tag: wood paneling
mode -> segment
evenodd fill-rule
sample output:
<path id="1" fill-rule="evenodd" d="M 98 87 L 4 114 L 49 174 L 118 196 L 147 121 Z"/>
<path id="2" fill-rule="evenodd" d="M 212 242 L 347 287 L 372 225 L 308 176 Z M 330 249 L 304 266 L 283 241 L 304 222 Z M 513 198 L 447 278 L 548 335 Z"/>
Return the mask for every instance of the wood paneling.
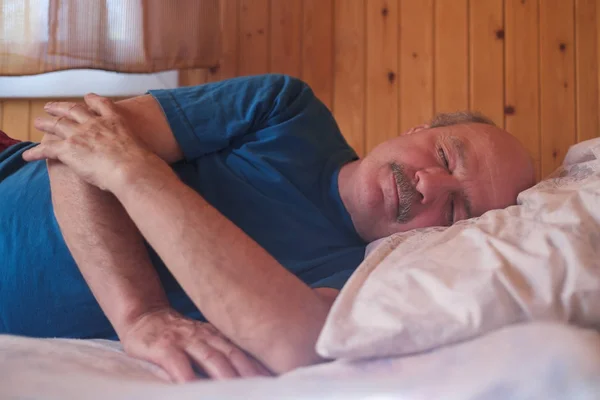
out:
<path id="1" fill-rule="evenodd" d="M 568 148 L 576 142 L 574 55 L 575 50 L 574 29 L 574 7 L 573 0 L 542 0 L 540 4 L 540 97 L 541 133 L 541 170 L 542 176 L 549 174 L 561 164 Z"/>
<path id="2" fill-rule="evenodd" d="M 436 113 L 449 112 L 468 109 L 469 104 L 468 49 L 468 0 L 435 0 L 435 7 L 434 31 L 435 53 L 434 76 L 435 81 L 434 90 L 434 104 Z"/>
<path id="3" fill-rule="evenodd" d="M 3 109 L 2 129 L 13 138 L 26 141 L 29 140 L 30 114 L 30 101 L 26 100 L 12 100 L 4 102 Z"/>
<path id="4" fill-rule="evenodd" d="M 301 73 L 301 46 L 297 45 L 302 41 L 302 12 L 303 8 L 302 0 L 288 0 L 284 1 L 276 0 L 271 0 L 271 24 L 270 47 L 270 72 L 281 73 L 299 77 Z"/>
<path id="5" fill-rule="evenodd" d="M 303 5 L 303 27 L 301 44 L 302 52 L 302 62 L 301 77 L 310 85 L 317 96 L 323 103 L 331 109 L 333 94 L 333 0 L 304 0 Z"/>
<path id="6" fill-rule="evenodd" d="M 366 36 L 364 10 L 366 0 L 356 0 L 350 3 L 344 0 L 336 0 L 334 7 L 335 11 L 334 54 L 334 76 L 333 111 L 340 128 L 349 144 L 353 147 L 359 156 L 363 156 L 365 152 L 366 129 L 365 124 L 365 81 L 366 61 L 365 52 Z"/>
<path id="7" fill-rule="evenodd" d="M 222 30 L 221 41 L 222 45 L 221 54 L 219 65 L 213 68 L 209 69 L 209 73 L 208 80 L 212 82 L 235 77 L 238 75 L 239 57 L 239 0 L 223 0 L 221 7 L 221 18 Z"/>
<path id="8" fill-rule="evenodd" d="M 264 73 L 268 71 L 268 64 L 269 56 L 268 52 L 269 36 L 269 0 L 240 0 L 239 13 L 239 39 L 240 47 L 238 48 L 239 54 L 239 66 L 238 71 L 239 75 L 252 75 Z"/>
<path id="9" fill-rule="evenodd" d="M 469 108 L 480 112 L 492 119 L 498 126 L 504 127 L 504 33 L 503 0 L 486 0 L 484 1 L 471 1 L 469 11 L 469 28 L 470 48 L 469 53 L 470 67 L 469 72 L 470 86 Z"/>
<path id="10" fill-rule="evenodd" d="M 536 169 L 536 176 L 540 177 L 540 137 L 539 102 L 539 34 L 538 30 L 539 22 L 539 6 L 537 0 L 522 1 L 518 0 L 505 0 L 505 103 L 504 107 L 505 117 L 505 128 L 520 140 L 533 158 Z"/>
<path id="11" fill-rule="evenodd" d="M 399 13 L 400 27 L 399 49 L 398 53 L 400 69 L 399 107 L 400 111 L 400 131 L 404 132 L 413 127 L 423 124 L 432 117 L 434 110 L 433 43 L 434 22 L 433 17 L 434 4 L 433 0 L 412 1 L 401 0 Z"/>
<path id="12" fill-rule="evenodd" d="M 410 128 L 427 122 L 437 112 L 469 109 L 481 111 L 518 138 L 534 158 L 539 178 L 558 166 L 571 143 L 600 136 L 599 67 L 600 45 L 598 19 L 600 12 L 600 0 L 222 0 L 223 50 L 219 65 L 209 70 L 194 70 L 181 72 L 181 85 L 194 85 L 243 75 L 276 72 L 298 76 L 307 81 L 319 98 L 330 108 L 349 143 L 362 155 L 384 140 Z M 41 113 L 45 100 L 11 100 L 0 101 L 0 127 L 13 136 L 23 139 L 39 140 L 41 135 L 33 128 L 33 118 Z"/>
<path id="13" fill-rule="evenodd" d="M 397 57 L 398 39 L 398 0 L 368 0 L 367 5 L 367 47 L 366 125 L 369 134 L 366 138 L 366 152 L 388 139 L 398 136 L 399 132 L 398 115 L 398 61 Z"/>

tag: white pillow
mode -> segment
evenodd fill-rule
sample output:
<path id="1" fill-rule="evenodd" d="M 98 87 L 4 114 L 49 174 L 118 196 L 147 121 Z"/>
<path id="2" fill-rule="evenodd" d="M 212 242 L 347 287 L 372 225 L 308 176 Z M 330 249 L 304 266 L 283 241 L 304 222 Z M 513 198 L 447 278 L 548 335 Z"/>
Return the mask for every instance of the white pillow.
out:
<path id="1" fill-rule="evenodd" d="M 567 321 L 586 326 L 600 327 L 600 138 L 578 144 L 570 149 L 563 165 L 549 178 L 519 195 L 518 206 L 488 212 L 479 218 L 463 221 L 448 228 L 431 228 L 396 234 L 380 241 L 343 288 L 333 306 L 317 343 L 317 353 L 328 358 L 358 358 L 409 354 L 468 339 L 508 324 L 530 320 L 550 320 Z"/>

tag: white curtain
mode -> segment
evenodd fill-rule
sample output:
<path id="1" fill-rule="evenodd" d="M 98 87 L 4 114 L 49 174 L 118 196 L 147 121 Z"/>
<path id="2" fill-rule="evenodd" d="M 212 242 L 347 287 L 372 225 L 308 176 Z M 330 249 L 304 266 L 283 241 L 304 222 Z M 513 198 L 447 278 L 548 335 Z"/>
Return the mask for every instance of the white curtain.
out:
<path id="1" fill-rule="evenodd" d="M 220 53 L 220 31 L 219 0 L 0 0 L 0 75 L 26 75 L 75 68 L 89 68 L 136 73 L 189 68 L 204 68 L 217 65 Z"/>

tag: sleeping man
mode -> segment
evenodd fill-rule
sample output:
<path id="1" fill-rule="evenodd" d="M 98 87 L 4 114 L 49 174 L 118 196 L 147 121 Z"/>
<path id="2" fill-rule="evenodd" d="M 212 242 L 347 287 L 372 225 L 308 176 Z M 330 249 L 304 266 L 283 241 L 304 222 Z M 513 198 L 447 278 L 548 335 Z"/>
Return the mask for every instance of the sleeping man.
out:
<path id="1" fill-rule="evenodd" d="M 366 243 L 396 232 L 430 226 L 443 226 L 515 203 L 517 194 L 535 182 L 531 160 L 517 140 L 482 117 L 465 113 L 442 115 L 380 145 L 361 160 L 343 138 L 331 114 L 305 83 L 287 76 L 269 75 L 235 79 L 196 87 L 157 91 L 116 103 L 93 94 L 85 96 L 85 104 L 57 102 L 46 105 L 47 117 L 35 119 L 35 128 L 47 133 L 42 144 L 18 143 L 0 153 L 0 219 L 3 229 L 0 239 L 0 332 L 42 337 L 111 338 L 116 334 L 129 354 L 161 365 L 175 381 L 193 380 L 198 369 L 213 377 L 251 376 L 268 372 L 278 373 L 321 361 L 313 348 L 335 296 L 363 258 Z"/>

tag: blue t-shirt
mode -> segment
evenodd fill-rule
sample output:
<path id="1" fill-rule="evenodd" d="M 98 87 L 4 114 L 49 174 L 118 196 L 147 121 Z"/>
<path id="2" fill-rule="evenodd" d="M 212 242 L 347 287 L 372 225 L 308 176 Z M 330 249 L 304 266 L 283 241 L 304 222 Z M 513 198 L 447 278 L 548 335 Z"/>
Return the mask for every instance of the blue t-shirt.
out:
<path id="1" fill-rule="evenodd" d="M 336 177 L 342 165 L 357 158 L 343 138 L 331 114 L 305 83 L 293 78 L 276 74 L 235 79 L 193 87 L 150 92 L 160 104 L 186 158 L 172 166 L 180 179 L 195 190 L 277 259 L 282 265 L 312 287 L 340 288 L 363 258 L 365 245 L 356 232 L 340 197 Z M 36 144 L 20 143 L 0 153 L 0 252 L 2 259 L 0 270 L 0 332 L 36 336 L 84 337 L 114 337 L 114 331 L 103 314 L 67 249 L 53 214 L 47 170 L 44 162 L 25 163 L 21 157 L 22 151 Z M 149 248 L 153 263 L 174 307 L 189 317 L 201 319 L 201 315 L 153 251 Z M 222 238 L 226 247 L 228 238 Z"/>

